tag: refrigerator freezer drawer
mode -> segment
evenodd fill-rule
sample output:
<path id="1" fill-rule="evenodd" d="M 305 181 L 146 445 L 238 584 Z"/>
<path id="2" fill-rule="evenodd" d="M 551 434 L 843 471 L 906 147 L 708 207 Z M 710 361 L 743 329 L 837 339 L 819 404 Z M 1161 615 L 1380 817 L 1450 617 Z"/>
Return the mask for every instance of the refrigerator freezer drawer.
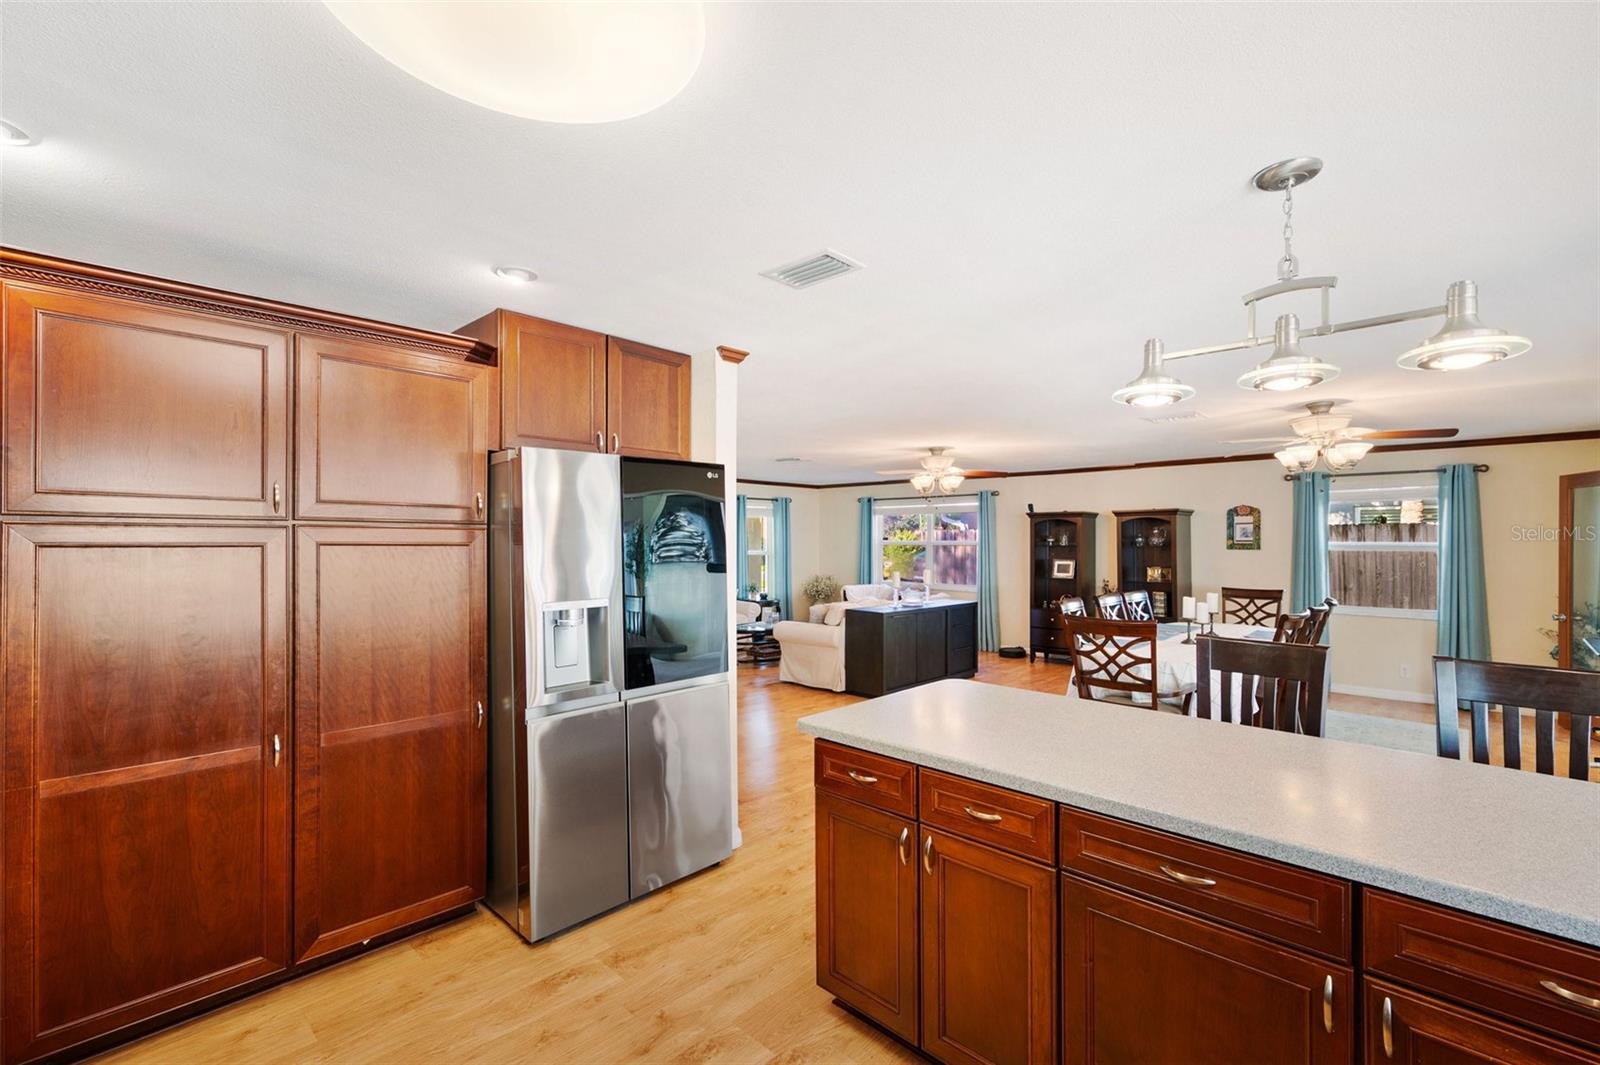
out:
<path id="1" fill-rule="evenodd" d="M 728 858 L 732 851 L 734 815 L 732 797 L 733 739 L 727 683 L 718 683 L 627 702 L 629 807 L 632 896 L 639 896 Z"/>
<path id="2" fill-rule="evenodd" d="M 519 916 L 519 929 L 529 941 L 539 940 L 628 901 L 628 813 L 626 784 L 627 740 L 623 704 L 617 703 L 528 720 L 528 794 L 529 870 L 526 908 Z"/>

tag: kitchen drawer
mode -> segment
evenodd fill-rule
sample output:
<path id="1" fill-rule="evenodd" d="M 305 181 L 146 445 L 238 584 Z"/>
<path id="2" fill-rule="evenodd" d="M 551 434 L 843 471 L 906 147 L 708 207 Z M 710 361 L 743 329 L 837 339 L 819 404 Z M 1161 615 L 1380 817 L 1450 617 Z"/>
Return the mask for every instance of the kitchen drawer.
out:
<path id="1" fill-rule="evenodd" d="M 1533 1065 L 1600 1065 L 1600 1057 L 1525 1029 L 1370 978 L 1364 980 L 1364 1050 L 1361 1060 L 1369 1065 L 1387 1065 L 1391 1062 L 1472 1061 L 1518 1062 Z"/>
<path id="2" fill-rule="evenodd" d="M 1600 1000 L 1600 951 L 1408 898 L 1370 890 L 1364 894 L 1364 968 L 1474 1007 L 1600 1048 L 1600 1007 L 1563 996 L 1556 988 L 1589 1000 Z"/>
<path id="3" fill-rule="evenodd" d="M 815 745 L 815 787 L 853 800 L 908 817 L 916 817 L 915 765 L 864 751 L 818 740 Z"/>
<path id="4" fill-rule="evenodd" d="M 1027 858 L 1053 863 L 1055 846 L 1055 808 L 1051 802 L 984 783 L 924 768 L 920 776 L 919 801 L 922 822 Z"/>
<path id="5" fill-rule="evenodd" d="M 1352 885 L 1345 881 L 1063 806 L 1060 812 L 1060 855 L 1064 869 L 1141 894 L 1275 940 L 1345 961 L 1351 958 Z"/>

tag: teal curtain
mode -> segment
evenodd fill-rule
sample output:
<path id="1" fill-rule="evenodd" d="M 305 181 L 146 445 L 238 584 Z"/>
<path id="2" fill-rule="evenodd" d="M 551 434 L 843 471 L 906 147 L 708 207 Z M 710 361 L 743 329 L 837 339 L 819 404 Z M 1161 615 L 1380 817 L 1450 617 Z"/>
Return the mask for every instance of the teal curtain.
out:
<path id="1" fill-rule="evenodd" d="M 1299 612 L 1322 603 L 1329 593 L 1328 552 L 1328 529 L 1330 476 L 1324 473 L 1300 473 L 1293 483 L 1292 568 L 1291 573 L 1290 610 Z"/>
<path id="2" fill-rule="evenodd" d="M 1437 601 L 1437 654 L 1457 658 L 1489 661 L 1490 654 L 1482 532 L 1477 470 L 1470 463 L 1441 466 L 1439 485 L 1439 578 Z"/>
<path id="3" fill-rule="evenodd" d="M 739 493 L 736 497 L 736 550 L 735 554 L 736 594 L 737 598 L 745 598 L 748 593 L 747 561 L 748 557 L 747 518 L 747 496 Z"/>
<path id="4" fill-rule="evenodd" d="M 874 501 L 872 497 L 860 497 L 858 500 L 859 512 L 858 566 L 857 583 L 862 584 L 874 583 L 882 577 L 873 573 L 874 554 L 873 533 L 873 507 Z"/>
<path id="5" fill-rule="evenodd" d="M 980 651 L 997 651 L 999 646 L 998 589 L 996 556 L 997 552 L 995 508 L 996 491 L 979 491 L 978 496 L 978 544 L 979 564 L 977 609 L 978 625 L 978 647 Z"/>
<path id="6" fill-rule="evenodd" d="M 773 500 L 773 531 L 772 597 L 778 601 L 780 617 L 793 617 L 790 607 L 792 593 L 790 497 L 778 497 Z"/>

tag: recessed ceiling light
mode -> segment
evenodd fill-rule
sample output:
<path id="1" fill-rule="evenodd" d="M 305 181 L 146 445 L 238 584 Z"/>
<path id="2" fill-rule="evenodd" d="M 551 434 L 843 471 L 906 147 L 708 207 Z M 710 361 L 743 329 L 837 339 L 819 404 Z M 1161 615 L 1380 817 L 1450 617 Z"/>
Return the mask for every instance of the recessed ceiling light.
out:
<path id="1" fill-rule="evenodd" d="M 330 12 L 363 43 L 402 70 L 437 89 L 486 108 L 521 117 L 554 122 L 589 123 L 617 121 L 644 114 L 668 102 L 686 86 L 700 65 L 704 41 L 704 15 L 700 2 L 617 2 L 421 3 L 410 0 L 324 0 Z"/>
<path id="2" fill-rule="evenodd" d="M 11 147 L 22 147 L 34 144 L 35 140 L 24 130 L 10 122 L 0 119 L 0 145 Z"/>
<path id="3" fill-rule="evenodd" d="M 515 283 L 526 284 L 537 280 L 537 274 L 529 269 L 511 266 L 496 266 L 493 271 L 496 276 Z"/>

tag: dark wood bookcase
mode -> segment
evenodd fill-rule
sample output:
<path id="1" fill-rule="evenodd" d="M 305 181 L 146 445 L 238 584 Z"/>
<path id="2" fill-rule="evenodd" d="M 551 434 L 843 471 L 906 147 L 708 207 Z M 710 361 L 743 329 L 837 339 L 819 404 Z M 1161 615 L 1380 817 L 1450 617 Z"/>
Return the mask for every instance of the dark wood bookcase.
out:
<path id="1" fill-rule="evenodd" d="M 1029 510 L 1030 606 L 1030 662 L 1042 653 L 1048 659 L 1051 654 L 1071 656 L 1058 603 L 1062 597 L 1080 597 L 1090 601 L 1096 589 L 1095 541 L 1097 513 L 1076 511 L 1037 512 Z M 1056 577 L 1057 562 L 1071 562 L 1072 577 Z"/>
<path id="2" fill-rule="evenodd" d="M 1116 511 L 1117 589 L 1124 593 L 1139 590 L 1149 591 L 1157 622 L 1175 620 L 1180 614 L 1182 598 L 1192 593 L 1191 552 L 1191 509 L 1152 509 L 1132 511 Z"/>

